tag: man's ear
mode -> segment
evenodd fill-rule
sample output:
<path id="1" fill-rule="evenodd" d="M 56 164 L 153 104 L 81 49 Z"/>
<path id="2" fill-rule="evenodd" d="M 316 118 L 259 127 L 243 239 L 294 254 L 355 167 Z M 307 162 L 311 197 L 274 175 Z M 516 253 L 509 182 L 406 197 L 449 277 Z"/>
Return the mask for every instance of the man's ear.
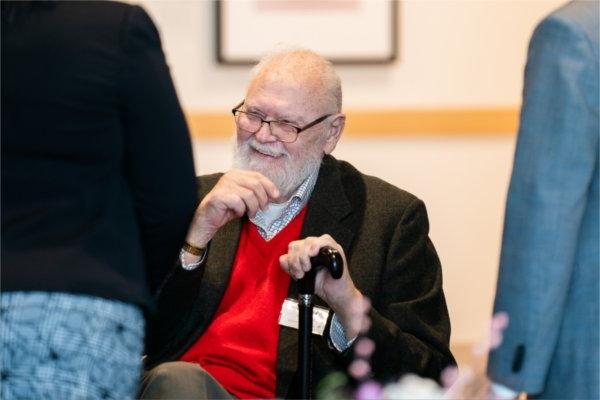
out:
<path id="1" fill-rule="evenodd" d="M 340 138 L 344 128 L 346 116 L 342 113 L 335 115 L 334 119 L 331 123 L 327 130 L 325 142 L 323 146 L 323 152 L 326 154 L 330 154 L 335 148 Z"/>

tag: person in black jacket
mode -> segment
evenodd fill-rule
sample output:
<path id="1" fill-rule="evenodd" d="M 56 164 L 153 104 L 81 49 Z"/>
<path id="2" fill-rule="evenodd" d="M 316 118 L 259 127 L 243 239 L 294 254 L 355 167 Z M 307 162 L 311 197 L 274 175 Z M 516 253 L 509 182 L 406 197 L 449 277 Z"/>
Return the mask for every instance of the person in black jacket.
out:
<path id="1" fill-rule="evenodd" d="M 184 245 L 181 266 L 169 276 L 159 294 L 157 318 L 150 323 L 141 398 L 301 398 L 297 358 L 298 353 L 297 308 L 290 299 L 298 299 L 298 288 L 293 279 L 301 279 L 311 267 L 308 259 L 326 245 L 340 252 L 345 270 L 338 281 L 324 269 L 316 273 L 315 300 L 322 309 L 314 325 L 319 336 L 314 339 L 312 393 L 316 393 L 316 384 L 331 372 L 346 371 L 357 335 L 365 325 L 365 298 L 371 299 L 369 334 L 377 346 L 372 357 L 374 378 L 386 381 L 411 372 L 438 380 L 443 369 L 455 362 L 449 349 L 450 323 L 443 291 L 441 265 L 429 235 L 429 224 L 425 204 L 417 197 L 375 177 L 364 175 L 348 163 L 331 157 L 345 125 L 340 78 L 327 60 L 311 50 L 288 50 L 268 56 L 258 64 L 243 101 L 232 110 L 238 132 L 234 160 L 235 168 L 225 173 L 198 177 L 199 205 Z"/>
<path id="2" fill-rule="evenodd" d="M 144 309 L 152 305 L 152 294 L 174 264 L 196 204 L 193 162 L 188 131 L 162 51 L 159 35 L 149 16 L 139 7 L 119 3 L 57 2 L 2 2 L 1 179 L 2 202 L 1 275 L 2 281 L 0 333 L 2 398 L 124 398 L 136 395 L 144 336 Z"/>

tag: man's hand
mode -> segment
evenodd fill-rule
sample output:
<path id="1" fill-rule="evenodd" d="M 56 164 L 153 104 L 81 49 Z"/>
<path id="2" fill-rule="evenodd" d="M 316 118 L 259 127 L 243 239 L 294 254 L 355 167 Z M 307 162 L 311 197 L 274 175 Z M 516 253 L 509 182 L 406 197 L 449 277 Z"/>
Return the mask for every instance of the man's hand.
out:
<path id="1" fill-rule="evenodd" d="M 202 200 L 196 211 L 188 233 L 186 241 L 192 245 L 201 248 L 205 247 L 219 229 L 232 219 L 241 217 L 246 214 L 250 217 L 254 216 L 259 208 L 264 209 L 270 201 L 275 201 L 280 195 L 275 185 L 263 175 L 257 172 L 234 169 L 224 174 L 219 180 L 215 186 Z"/>
<path id="2" fill-rule="evenodd" d="M 346 258 L 342 247 L 329 235 L 325 234 L 319 237 L 308 237 L 302 240 L 290 242 L 288 246 L 288 253 L 280 256 L 280 267 L 295 279 L 301 279 L 311 268 L 310 257 L 316 256 L 321 248 L 325 246 L 331 247 L 339 252 L 343 260 L 344 269 L 342 277 L 338 279 L 332 278 L 329 272 L 323 269 L 316 274 L 315 293 L 328 304 L 337 315 L 345 330 L 348 340 L 358 336 L 365 315 L 363 303 L 363 296 L 355 286 L 348 272 Z"/>

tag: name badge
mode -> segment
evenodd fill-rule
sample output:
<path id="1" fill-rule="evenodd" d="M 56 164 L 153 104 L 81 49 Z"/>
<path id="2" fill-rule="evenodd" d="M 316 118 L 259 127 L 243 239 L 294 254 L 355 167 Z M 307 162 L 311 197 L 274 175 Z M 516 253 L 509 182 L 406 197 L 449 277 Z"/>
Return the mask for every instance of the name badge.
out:
<path id="1" fill-rule="evenodd" d="M 299 323 L 299 318 L 298 301 L 293 299 L 287 298 L 283 303 L 279 318 L 279 324 L 283 326 L 289 327 L 294 329 L 298 329 Z M 327 321 L 330 311 L 329 309 L 315 305 L 313 308 L 313 321 L 312 332 L 313 334 L 322 336 L 324 332 Z"/>

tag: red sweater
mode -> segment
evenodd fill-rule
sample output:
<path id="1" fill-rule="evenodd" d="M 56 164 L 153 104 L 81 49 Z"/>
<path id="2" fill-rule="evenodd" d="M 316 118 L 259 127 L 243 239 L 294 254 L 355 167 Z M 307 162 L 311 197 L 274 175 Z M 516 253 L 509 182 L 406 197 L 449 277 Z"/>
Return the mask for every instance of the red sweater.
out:
<path id="1" fill-rule="evenodd" d="M 280 329 L 278 322 L 279 315 L 288 290 L 290 278 L 279 266 L 279 257 L 287 252 L 287 247 L 290 242 L 299 238 L 306 210 L 306 206 L 287 226 L 268 242 L 261 237 L 255 225 L 248 221 L 244 224 L 228 287 L 212 322 L 208 328 L 179 360 L 198 363 L 223 385 L 226 390 L 239 398 L 275 398 L 277 348 Z"/>

